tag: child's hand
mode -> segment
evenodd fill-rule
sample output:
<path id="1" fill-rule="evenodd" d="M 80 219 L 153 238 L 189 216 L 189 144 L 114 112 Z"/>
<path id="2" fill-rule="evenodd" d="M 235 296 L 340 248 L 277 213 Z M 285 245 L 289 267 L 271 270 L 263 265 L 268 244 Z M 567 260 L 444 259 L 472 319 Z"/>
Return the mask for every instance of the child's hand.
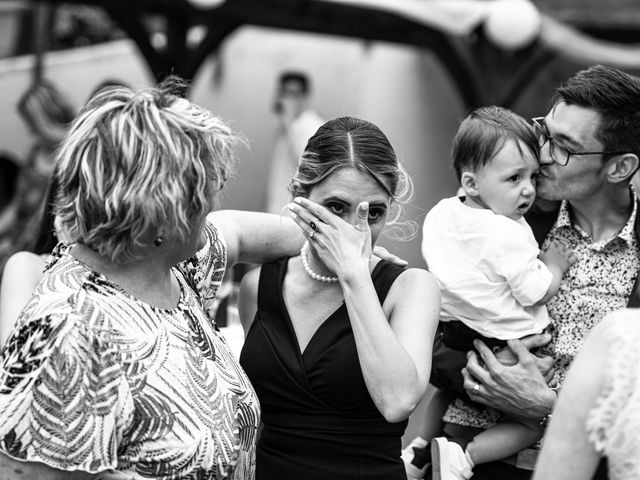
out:
<path id="1" fill-rule="evenodd" d="M 512 366 L 517 364 L 518 360 L 514 353 L 513 353 L 509 347 L 505 347 L 494 351 L 496 358 L 501 364 L 508 366 Z"/>
<path id="2" fill-rule="evenodd" d="M 572 252 L 566 244 L 558 240 L 553 240 L 549 245 L 548 249 L 540 254 L 539 258 L 548 267 L 555 266 L 560 269 L 563 273 L 567 271 L 572 264 L 576 262 L 576 259 Z"/>
<path id="3" fill-rule="evenodd" d="M 408 266 L 408 262 L 396 255 L 391 253 L 385 248 L 381 246 L 376 245 L 373 249 L 372 254 L 380 259 L 385 260 L 396 265 L 401 267 Z"/>

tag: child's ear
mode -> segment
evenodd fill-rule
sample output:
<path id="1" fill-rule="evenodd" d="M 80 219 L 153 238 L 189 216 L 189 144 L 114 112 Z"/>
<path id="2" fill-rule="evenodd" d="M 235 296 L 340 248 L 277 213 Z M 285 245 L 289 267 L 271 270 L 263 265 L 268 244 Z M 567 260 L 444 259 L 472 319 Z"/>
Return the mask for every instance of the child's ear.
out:
<path id="1" fill-rule="evenodd" d="M 462 173 L 460 181 L 461 185 L 467 196 L 475 197 L 479 195 L 479 192 L 477 186 L 476 175 L 472 172 L 466 171 Z"/>

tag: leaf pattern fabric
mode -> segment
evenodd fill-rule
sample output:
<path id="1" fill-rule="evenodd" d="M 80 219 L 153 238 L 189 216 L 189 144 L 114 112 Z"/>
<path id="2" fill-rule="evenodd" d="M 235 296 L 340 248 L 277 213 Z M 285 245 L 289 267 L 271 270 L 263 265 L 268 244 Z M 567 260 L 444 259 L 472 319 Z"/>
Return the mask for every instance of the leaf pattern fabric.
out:
<path id="1" fill-rule="evenodd" d="M 253 479 L 255 472 L 255 439 L 260 417 L 258 400 L 250 383 L 209 315 L 213 310 L 216 293 L 226 269 L 226 245 L 216 228 L 209 224 L 205 227 L 206 245 L 194 258 L 172 270 L 182 290 L 179 305 L 173 309 L 160 309 L 139 301 L 70 255 L 70 248 L 62 245 L 57 248 L 33 297 L 23 311 L 11 336 L 0 355 L 0 450 L 16 459 L 43 462 L 57 469 L 96 472 L 113 469 L 137 479 Z"/>

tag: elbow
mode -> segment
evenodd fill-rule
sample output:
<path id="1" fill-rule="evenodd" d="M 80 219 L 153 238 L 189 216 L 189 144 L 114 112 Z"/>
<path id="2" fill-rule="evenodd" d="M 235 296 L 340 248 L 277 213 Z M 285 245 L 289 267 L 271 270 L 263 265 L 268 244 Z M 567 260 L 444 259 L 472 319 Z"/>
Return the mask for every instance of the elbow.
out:
<path id="1" fill-rule="evenodd" d="M 413 412 L 422 398 L 415 399 L 407 395 L 405 398 L 397 398 L 379 407 L 380 412 L 387 422 L 392 423 L 397 423 L 406 420 Z"/>
<path id="2" fill-rule="evenodd" d="M 411 411 L 396 408 L 394 409 L 390 409 L 387 411 L 383 412 L 383 416 L 387 422 L 392 423 L 398 423 L 405 420 L 405 419 L 409 418 Z"/>

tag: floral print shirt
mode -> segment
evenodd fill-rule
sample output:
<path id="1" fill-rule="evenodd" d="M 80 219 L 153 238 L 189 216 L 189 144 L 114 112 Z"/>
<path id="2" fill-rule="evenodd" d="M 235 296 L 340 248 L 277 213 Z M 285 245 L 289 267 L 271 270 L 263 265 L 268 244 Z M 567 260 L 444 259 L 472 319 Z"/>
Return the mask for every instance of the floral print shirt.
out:
<path id="1" fill-rule="evenodd" d="M 567 243 L 577 260 L 564 275 L 559 292 L 546 305 L 554 328 L 550 347 L 556 361 L 556 375 L 554 380 L 561 385 L 570 364 L 582 346 L 586 336 L 591 330 L 607 313 L 626 307 L 640 268 L 640 247 L 634 228 L 637 211 L 637 203 L 633 201 L 633 210 L 626 224 L 620 232 L 610 239 L 593 242 L 589 235 L 572 221 L 568 202 L 563 201 L 556 221 L 542 246 L 542 250 L 546 251 L 551 241 L 558 240 Z M 632 189 L 633 199 L 636 193 Z"/>
<path id="2" fill-rule="evenodd" d="M 176 309 L 160 309 L 138 300 L 70 255 L 68 246 L 59 247 L 32 299 L 23 311 L 7 344 L 0 354 L 0 451 L 16 459 L 41 462 L 58 469 L 94 472 L 115 470 L 135 479 L 195 479 L 210 480 L 222 478 L 252 479 L 255 471 L 255 440 L 259 417 L 259 404 L 253 388 L 215 325 L 208 315 L 226 267 L 226 246 L 218 231 L 208 223 L 205 229 L 208 244 L 197 256 L 172 270 L 181 288 L 181 296 Z"/>

